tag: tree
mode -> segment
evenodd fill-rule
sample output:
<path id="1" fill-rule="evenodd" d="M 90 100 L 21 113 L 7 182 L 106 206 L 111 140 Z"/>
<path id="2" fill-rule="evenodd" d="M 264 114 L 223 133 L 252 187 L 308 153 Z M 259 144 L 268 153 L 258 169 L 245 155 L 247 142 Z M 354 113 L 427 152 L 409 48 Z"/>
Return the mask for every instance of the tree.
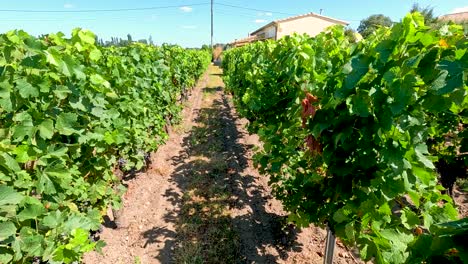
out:
<path id="1" fill-rule="evenodd" d="M 352 43 L 354 43 L 358 42 L 358 38 L 356 34 L 359 34 L 356 31 L 350 28 L 347 28 L 344 33 L 345 33 L 345 34 L 349 39 Z"/>
<path id="2" fill-rule="evenodd" d="M 382 14 L 374 14 L 376 15 L 372 15 L 365 19 L 361 21 L 357 31 L 365 38 L 380 27 L 383 26 L 388 27 L 392 26 L 393 22 L 392 21 L 389 17 L 385 16 Z"/>
<path id="3" fill-rule="evenodd" d="M 425 20 L 426 25 L 436 24 L 438 20 L 436 16 L 434 14 L 433 7 L 427 6 L 424 8 L 420 7 L 418 3 L 414 3 L 411 9 L 410 8 L 410 13 L 418 12 L 422 14 Z"/>
<path id="4" fill-rule="evenodd" d="M 151 35 L 150 35 L 148 40 L 149 44 L 150 45 L 154 45 L 154 43 Z"/>

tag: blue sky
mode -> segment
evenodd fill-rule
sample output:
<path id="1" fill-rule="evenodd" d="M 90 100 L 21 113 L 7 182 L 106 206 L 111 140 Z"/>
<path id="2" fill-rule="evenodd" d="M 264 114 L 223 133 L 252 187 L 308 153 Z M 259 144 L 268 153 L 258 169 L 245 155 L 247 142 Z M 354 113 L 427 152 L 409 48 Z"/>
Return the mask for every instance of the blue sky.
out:
<path id="1" fill-rule="evenodd" d="M 22 29 L 33 35 L 62 31 L 68 35 L 75 26 L 90 29 L 101 38 L 108 40 L 111 36 L 125 38 L 129 32 L 135 41 L 142 38 L 146 39 L 151 35 L 156 44 L 167 43 L 179 44 L 186 47 L 199 47 L 203 44 L 209 44 L 210 38 L 210 9 L 209 0 L 132 0 L 48 0 L 44 1 L 30 0 L 23 0 L 11 1 L 3 0 L 0 9 L 0 32 L 5 32 L 12 29 Z M 395 21 L 399 21 L 415 2 L 423 6 L 432 6 L 437 16 L 463 10 L 468 11 L 468 2 L 464 0 L 335 0 L 292 0 L 284 1 L 262 0 L 215 0 L 214 12 L 215 24 L 214 43 L 226 43 L 238 38 L 245 37 L 250 32 L 273 20 L 304 13 L 312 12 L 319 13 L 322 8 L 322 14 L 350 22 L 350 27 L 357 29 L 360 20 L 374 14 L 382 13 L 390 17 Z M 87 10 L 118 9 L 159 7 L 173 6 L 169 8 L 158 8 L 142 10 L 113 12 L 76 12 Z M 20 12 L 25 10 L 30 11 L 67 11 L 65 12 Z M 12 12 L 4 10 L 17 10 Z"/>

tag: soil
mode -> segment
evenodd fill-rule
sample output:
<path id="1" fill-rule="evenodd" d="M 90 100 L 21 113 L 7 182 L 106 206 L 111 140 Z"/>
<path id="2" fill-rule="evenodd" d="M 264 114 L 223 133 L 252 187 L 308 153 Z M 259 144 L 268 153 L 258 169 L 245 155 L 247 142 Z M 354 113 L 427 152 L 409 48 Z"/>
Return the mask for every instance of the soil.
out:
<path id="1" fill-rule="evenodd" d="M 455 203 L 457 209 L 459 213 L 459 219 L 468 218 L 468 193 L 465 191 L 459 186 L 455 185 L 453 191 L 453 199 Z"/>
<path id="2" fill-rule="evenodd" d="M 107 244 L 102 253 L 93 252 L 86 254 L 83 261 L 88 264 L 101 263 L 119 264 L 124 263 L 323 263 L 326 231 L 314 226 L 300 230 L 285 224 L 286 213 L 279 202 L 272 197 L 268 182 L 268 177 L 260 175 L 252 163 L 253 148 L 260 145 L 257 135 L 250 135 L 245 131 L 246 119 L 239 118 L 232 104 L 230 96 L 224 93 L 219 68 L 211 66 L 209 71 L 192 91 L 183 111 L 181 124 L 170 129 L 168 142 L 151 155 L 151 164 L 147 171 L 125 182 L 129 186 L 124 198 L 123 208 L 119 213 L 119 225 L 117 229 L 108 221 L 99 236 Z M 338 242 L 333 263 L 363 263 L 355 255 Z M 466 198 L 459 203 L 466 204 Z M 111 213 L 108 218 L 113 221 Z"/>

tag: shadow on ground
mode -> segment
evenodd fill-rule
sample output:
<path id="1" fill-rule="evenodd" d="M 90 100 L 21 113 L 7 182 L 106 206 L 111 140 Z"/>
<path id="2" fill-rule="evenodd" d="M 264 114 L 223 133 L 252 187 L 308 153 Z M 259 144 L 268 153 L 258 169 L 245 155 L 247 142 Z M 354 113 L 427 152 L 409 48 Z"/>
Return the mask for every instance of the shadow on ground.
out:
<path id="1" fill-rule="evenodd" d="M 183 140 L 183 151 L 171 160 L 176 168 L 171 178 L 182 191 L 183 195 L 173 190 L 169 190 L 164 194 L 174 205 L 174 210 L 165 213 L 165 221 L 175 223 L 176 232 L 169 231 L 163 227 L 144 231 L 145 245 L 153 243 L 163 236 L 167 242 L 157 258 L 163 263 L 275 263 L 287 257 L 288 251 L 300 251 L 303 246 L 294 242 L 296 234 L 292 228 L 285 227 L 283 217 L 266 211 L 268 197 L 262 186 L 258 185 L 254 176 L 246 174 L 245 170 L 249 165 L 245 157 L 251 146 L 239 143 L 237 139 L 242 136 L 238 130 L 229 103 L 221 88 L 203 88 L 203 96 L 207 98 L 196 115 L 196 124 Z M 239 212 L 236 217 L 231 215 L 232 210 Z M 171 251 L 172 257 L 167 254 Z"/>

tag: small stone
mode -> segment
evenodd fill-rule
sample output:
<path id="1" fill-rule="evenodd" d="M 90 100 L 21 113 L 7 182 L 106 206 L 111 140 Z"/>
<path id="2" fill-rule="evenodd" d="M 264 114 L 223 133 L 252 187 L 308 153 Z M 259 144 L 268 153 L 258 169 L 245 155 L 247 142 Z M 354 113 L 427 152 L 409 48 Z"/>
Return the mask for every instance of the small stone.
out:
<path id="1" fill-rule="evenodd" d="M 323 257 L 323 253 L 319 251 L 317 252 L 316 252 L 318 256 Z"/>

